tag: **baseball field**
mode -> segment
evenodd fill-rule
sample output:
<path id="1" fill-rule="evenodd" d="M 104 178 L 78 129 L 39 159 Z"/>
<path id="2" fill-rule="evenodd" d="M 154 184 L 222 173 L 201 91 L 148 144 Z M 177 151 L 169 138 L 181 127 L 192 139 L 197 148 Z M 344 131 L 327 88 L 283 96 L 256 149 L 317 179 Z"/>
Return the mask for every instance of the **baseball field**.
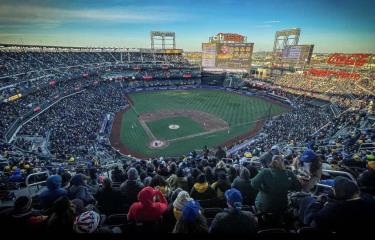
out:
<path id="1" fill-rule="evenodd" d="M 141 157 L 178 156 L 184 155 L 193 150 L 201 149 L 205 144 L 209 147 L 232 143 L 242 138 L 248 137 L 260 130 L 265 120 L 270 116 L 278 115 L 289 110 L 287 107 L 258 97 L 251 97 L 220 90 L 213 90 L 196 89 L 192 90 L 175 90 L 132 93 L 127 96 L 131 103 L 130 107 L 116 115 L 111 134 L 111 144 L 123 153 Z"/>

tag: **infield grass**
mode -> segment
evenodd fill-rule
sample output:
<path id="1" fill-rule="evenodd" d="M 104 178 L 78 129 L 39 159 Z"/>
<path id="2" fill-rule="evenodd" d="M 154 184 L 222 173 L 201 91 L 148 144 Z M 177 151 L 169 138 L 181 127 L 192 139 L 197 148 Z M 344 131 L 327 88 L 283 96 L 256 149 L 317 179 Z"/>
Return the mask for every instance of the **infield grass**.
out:
<path id="1" fill-rule="evenodd" d="M 205 131 L 200 124 L 187 117 L 179 116 L 181 117 L 172 117 L 158 120 L 150 121 L 146 122 L 149 128 L 157 139 L 162 140 L 169 140 L 186 136 L 198 133 Z M 170 129 L 168 125 L 175 124 L 180 127 L 177 129 Z"/>

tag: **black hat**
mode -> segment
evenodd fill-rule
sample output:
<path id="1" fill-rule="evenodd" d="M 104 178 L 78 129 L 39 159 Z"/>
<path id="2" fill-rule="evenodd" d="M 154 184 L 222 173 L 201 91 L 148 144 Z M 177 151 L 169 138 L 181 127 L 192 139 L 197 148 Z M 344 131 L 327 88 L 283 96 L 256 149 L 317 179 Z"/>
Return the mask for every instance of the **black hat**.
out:
<path id="1" fill-rule="evenodd" d="M 205 183 L 206 181 L 206 175 L 204 174 L 200 174 L 198 177 L 197 182 L 200 183 Z"/>

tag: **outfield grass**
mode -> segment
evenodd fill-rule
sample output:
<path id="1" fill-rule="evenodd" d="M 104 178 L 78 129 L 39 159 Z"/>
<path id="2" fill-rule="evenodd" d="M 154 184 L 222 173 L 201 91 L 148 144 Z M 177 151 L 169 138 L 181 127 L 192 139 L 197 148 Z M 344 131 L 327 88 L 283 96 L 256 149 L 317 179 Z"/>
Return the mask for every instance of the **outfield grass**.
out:
<path id="1" fill-rule="evenodd" d="M 128 96 L 134 101 L 135 111 L 132 108 L 123 114 L 120 137 L 121 141 L 130 151 L 139 152 L 147 156 L 176 156 L 185 154 L 195 149 L 201 149 L 204 144 L 213 147 L 233 138 L 251 131 L 254 126 L 256 120 L 267 118 L 269 112 L 273 115 L 277 115 L 287 111 L 287 109 L 283 107 L 262 99 L 254 97 L 248 97 L 220 90 L 202 90 L 174 90 L 153 92 L 133 93 Z M 167 147 L 163 149 L 152 149 L 148 148 L 149 138 L 138 121 L 137 117 L 138 113 L 154 112 L 163 109 L 182 109 L 202 111 L 212 114 L 226 121 L 230 126 L 229 131 L 226 130 L 194 138 L 172 143 Z M 164 134 L 161 130 L 160 134 Z"/>
<path id="2" fill-rule="evenodd" d="M 155 137 L 160 140 L 169 140 L 190 135 L 197 133 L 204 132 L 204 130 L 199 123 L 195 122 L 190 118 L 181 116 L 179 117 L 173 117 L 157 120 L 146 122 L 147 125 L 152 132 Z M 175 124 L 179 125 L 179 129 L 170 129 L 168 125 Z"/>

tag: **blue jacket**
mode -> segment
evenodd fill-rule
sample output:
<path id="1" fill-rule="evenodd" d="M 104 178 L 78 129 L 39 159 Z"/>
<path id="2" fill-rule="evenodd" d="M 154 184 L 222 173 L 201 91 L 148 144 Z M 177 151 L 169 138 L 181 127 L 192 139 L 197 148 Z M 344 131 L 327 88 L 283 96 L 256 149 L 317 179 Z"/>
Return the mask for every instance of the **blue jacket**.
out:
<path id="1" fill-rule="evenodd" d="M 39 196 L 39 200 L 42 207 L 44 209 L 50 208 L 53 204 L 55 200 L 62 196 L 67 196 L 67 191 L 61 187 L 62 180 L 60 176 L 58 175 L 51 175 L 47 180 L 47 189 L 42 192 Z"/>

